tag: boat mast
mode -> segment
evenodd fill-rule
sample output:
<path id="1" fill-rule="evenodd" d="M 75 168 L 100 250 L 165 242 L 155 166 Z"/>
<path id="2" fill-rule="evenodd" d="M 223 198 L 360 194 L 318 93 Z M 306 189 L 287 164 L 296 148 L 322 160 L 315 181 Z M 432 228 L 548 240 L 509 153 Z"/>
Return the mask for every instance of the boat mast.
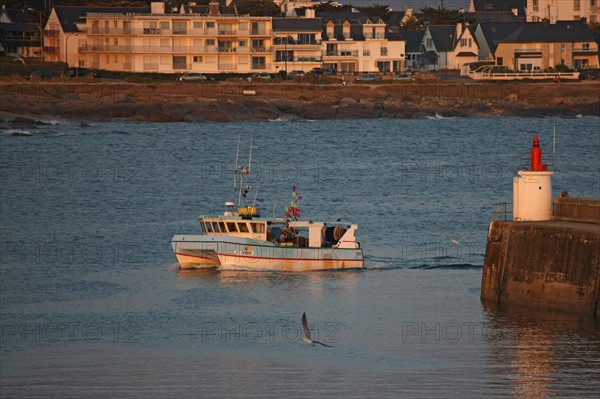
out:
<path id="1" fill-rule="evenodd" d="M 236 157 L 236 167 L 234 177 L 234 190 L 236 187 L 236 182 L 238 173 L 239 175 L 239 184 L 238 207 L 241 207 L 242 196 L 244 199 L 244 204 L 245 202 L 246 194 L 250 191 L 251 187 L 250 185 L 244 186 L 244 180 L 246 175 L 250 174 L 250 165 L 252 157 L 252 140 L 251 138 L 249 161 L 247 169 L 244 165 L 238 165 L 239 153 L 240 137 L 238 137 L 238 149 Z"/>

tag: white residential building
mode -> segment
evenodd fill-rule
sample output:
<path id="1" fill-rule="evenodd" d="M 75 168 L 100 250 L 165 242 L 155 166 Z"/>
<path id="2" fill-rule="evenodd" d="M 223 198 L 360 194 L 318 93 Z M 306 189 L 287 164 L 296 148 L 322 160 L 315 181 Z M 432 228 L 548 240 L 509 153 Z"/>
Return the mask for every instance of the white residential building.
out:
<path id="1" fill-rule="evenodd" d="M 584 17 L 587 23 L 596 23 L 600 22 L 600 0 L 527 0 L 527 22 L 538 22 L 547 20 L 554 24 L 559 20 L 579 20 Z"/>

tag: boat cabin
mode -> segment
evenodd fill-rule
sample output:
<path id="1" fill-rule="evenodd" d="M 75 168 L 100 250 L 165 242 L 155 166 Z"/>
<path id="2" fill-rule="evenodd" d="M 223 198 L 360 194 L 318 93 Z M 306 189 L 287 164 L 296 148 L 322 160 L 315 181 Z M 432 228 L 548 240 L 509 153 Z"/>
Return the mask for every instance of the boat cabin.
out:
<path id="1" fill-rule="evenodd" d="M 324 247 L 341 248 L 360 248 L 360 244 L 356 242 L 356 235 L 357 225 L 344 226 L 340 225 L 327 226 L 324 222 L 300 221 L 287 221 L 283 218 L 263 219 L 255 219 L 236 216 L 223 216 L 221 217 L 206 217 L 200 218 L 200 225 L 203 233 L 209 235 L 224 235 L 272 242 L 279 246 L 284 246 L 306 248 L 320 248 Z"/>

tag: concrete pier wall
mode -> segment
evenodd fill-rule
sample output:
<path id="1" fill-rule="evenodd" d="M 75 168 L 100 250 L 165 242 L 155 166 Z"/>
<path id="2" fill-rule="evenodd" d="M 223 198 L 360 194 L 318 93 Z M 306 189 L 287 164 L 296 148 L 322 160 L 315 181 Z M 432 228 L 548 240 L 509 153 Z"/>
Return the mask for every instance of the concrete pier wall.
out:
<path id="1" fill-rule="evenodd" d="M 596 204 L 600 205 L 600 200 L 585 200 L 586 205 L 584 210 L 577 205 L 577 199 L 562 199 L 566 204 L 557 216 L 561 214 L 564 219 L 545 222 L 492 222 L 489 231 L 482 280 L 481 299 L 495 302 L 527 305 L 593 315 L 600 319 L 600 225 L 593 216 L 596 208 Z"/>

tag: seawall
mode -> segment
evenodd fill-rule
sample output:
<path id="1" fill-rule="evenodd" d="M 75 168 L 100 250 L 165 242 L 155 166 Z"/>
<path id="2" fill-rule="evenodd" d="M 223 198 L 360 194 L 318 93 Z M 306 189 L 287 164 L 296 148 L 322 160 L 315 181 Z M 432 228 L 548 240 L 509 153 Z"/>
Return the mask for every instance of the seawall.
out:
<path id="1" fill-rule="evenodd" d="M 600 319 L 600 199 L 591 199 L 562 197 L 555 200 L 555 215 L 553 220 L 545 222 L 529 222 L 495 221 L 490 224 L 485 256 L 481 290 L 481 299 L 500 303 L 519 304 L 593 315 Z"/>

